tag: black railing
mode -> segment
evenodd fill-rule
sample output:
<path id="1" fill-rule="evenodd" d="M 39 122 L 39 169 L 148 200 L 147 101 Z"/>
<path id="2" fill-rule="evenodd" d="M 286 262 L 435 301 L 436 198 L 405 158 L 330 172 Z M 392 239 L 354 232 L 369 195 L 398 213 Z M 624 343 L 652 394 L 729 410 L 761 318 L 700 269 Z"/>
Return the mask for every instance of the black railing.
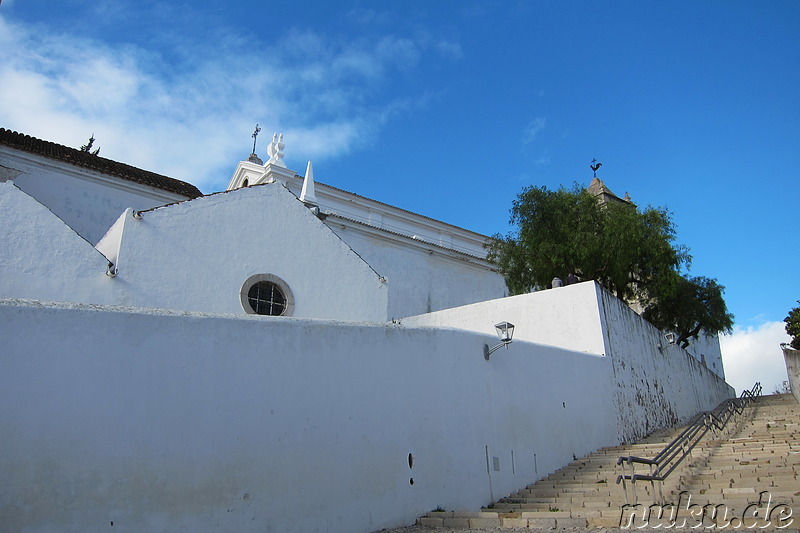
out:
<path id="1" fill-rule="evenodd" d="M 663 482 L 683 461 L 706 434 L 710 431 L 717 435 L 726 429 L 728 423 L 734 416 L 743 414 L 747 405 L 761 395 L 761 385 L 758 381 L 752 389 L 743 391 L 740 397 L 726 400 L 712 411 L 704 412 L 696 416 L 688 426 L 652 459 L 634 456 L 620 457 L 616 464 L 622 467 L 622 474 L 617 477 L 616 484 L 622 483 L 626 504 L 630 504 L 628 496 L 628 481 L 633 494 L 633 503 L 637 504 L 636 489 L 636 481 L 649 481 L 655 498 L 655 482 L 659 482 L 657 503 L 664 504 L 662 489 Z M 635 464 L 647 465 L 648 473 L 635 473 Z"/>

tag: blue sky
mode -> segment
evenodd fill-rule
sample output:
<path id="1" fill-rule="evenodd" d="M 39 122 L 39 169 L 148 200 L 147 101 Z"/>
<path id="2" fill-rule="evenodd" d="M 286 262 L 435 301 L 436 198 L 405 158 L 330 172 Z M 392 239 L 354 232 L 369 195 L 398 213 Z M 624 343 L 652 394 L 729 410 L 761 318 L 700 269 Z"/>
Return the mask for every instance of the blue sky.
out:
<path id="1" fill-rule="evenodd" d="M 208 193 L 224 188 L 238 162 L 249 155 L 255 123 L 263 127 L 257 150 L 263 156 L 272 131 L 284 132 L 287 166 L 302 173 L 311 158 L 317 180 L 486 234 L 508 231 L 508 210 L 515 195 L 526 185 L 589 184 L 592 157 L 604 163 L 599 175 L 620 197 L 627 191 L 639 206 L 665 206 L 673 212 L 680 242 L 690 248 L 694 258 L 691 274 L 715 277 L 725 286 L 729 309 L 736 315 L 737 331 L 723 346 L 732 353 L 760 335 L 765 340 L 739 358 L 751 365 L 735 372 L 771 383 L 783 379 L 778 343 L 786 340 L 777 325 L 800 297 L 797 209 L 800 187 L 795 168 L 800 150 L 800 3 L 795 1 L 709 2 L 551 2 L 525 1 L 223 2 L 2 0 L 0 12 L 0 126 L 76 147 L 94 133 L 103 156 L 189 181 Z"/>

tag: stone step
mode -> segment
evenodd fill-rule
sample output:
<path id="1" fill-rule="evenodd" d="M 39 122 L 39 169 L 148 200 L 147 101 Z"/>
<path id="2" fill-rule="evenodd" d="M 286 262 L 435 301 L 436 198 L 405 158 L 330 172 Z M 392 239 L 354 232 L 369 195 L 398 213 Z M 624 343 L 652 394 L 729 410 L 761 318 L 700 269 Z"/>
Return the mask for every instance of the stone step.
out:
<path id="1" fill-rule="evenodd" d="M 733 510 L 740 513 L 749 506 L 759 505 L 765 490 L 775 504 L 788 504 L 800 522 L 800 408 L 790 396 L 780 397 L 761 397 L 756 405 L 752 420 L 741 420 L 739 428 L 724 440 L 715 434 L 709 433 L 662 486 L 661 493 L 666 501 L 685 501 L 686 494 L 691 495 L 691 503 L 703 507 Z M 660 432 L 637 444 L 617 446 L 594 452 L 562 468 L 543 479 L 500 500 L 493 505 L 478 512 L 431 512 L 418 519 L 419 525 L 457 529 L 478 528 L 616 528 L 631 515 L 622 514 L 625 496 L 622 486 L 616 484 L 616 477 L 623 471 L 615 464 L 620 456 L 653 457 L 680 432 L 680 429 Z M 659 491 L 658 484 L 640 483 L 634 488 L 643 508 L 649 508 Z M 776 524 L 759 524 L 758 529 L 773 530 Z M 644 465 L 637 465 L 636 472 L 645 472 Z M 629 497 L 633 489 L 628 481 Z"/>

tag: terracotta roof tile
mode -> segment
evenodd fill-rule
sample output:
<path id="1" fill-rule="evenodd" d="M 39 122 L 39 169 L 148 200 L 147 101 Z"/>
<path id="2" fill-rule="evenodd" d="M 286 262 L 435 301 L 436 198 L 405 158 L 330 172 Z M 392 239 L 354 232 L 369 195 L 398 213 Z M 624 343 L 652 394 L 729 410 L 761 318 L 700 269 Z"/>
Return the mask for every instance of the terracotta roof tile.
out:
<path id="1" fill-rule="evenodd" d="M 191 198 L 202 196 L 201 191 L 191 184 L 169 177 L 151 172 L 72 148 L 26 135 L 13 131 L 0 128 L 0 144 L 20 150 L 120 178 L 129 181 L 152 187 Z"/>

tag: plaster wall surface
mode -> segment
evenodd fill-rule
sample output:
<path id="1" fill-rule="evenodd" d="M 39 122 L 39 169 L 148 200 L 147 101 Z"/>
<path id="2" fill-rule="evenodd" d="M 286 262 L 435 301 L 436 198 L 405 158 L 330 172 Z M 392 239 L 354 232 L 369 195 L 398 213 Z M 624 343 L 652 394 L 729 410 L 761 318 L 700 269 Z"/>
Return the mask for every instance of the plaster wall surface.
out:
<path id="1" fill-rule="evenodd" d="M 691 354 L 699 361 L 724 380 L 725 376 L 720 344 L 718 335 L 708 336 L 704 334 L 700 334 L 697 339 L 692 339 L 686 350 Z"/>
<path id="2" fill-rule="evenodd" d="M 460 328 L 496 336 L 494 325 L 504 320 L 515 324 L 514 339 L 552 345 L 571 350 L 601 355 L 605 354 L 597 290 L 593 281 L 558 288 L 480 302 L 455 308 L 404 318 L 402 324 Z"/>
<path id="3" fill-rule="evenodd" d="M 667 345 L 660 331 L 642 318 L 625 304 L 594 282 L 590 281 L 542 291 L 484 302 L 403 319 L 403 325 L 452 327 L 494 335 L 494 324 L 505 320 L 515 324 L 514 339 L 552 345 L 571 350 L 607 356 L 612 366 L 612 385 L 617 428 L 621 441 L 633 442 L 659 428 L 673 426 L 687 421 L 699 412 L 713 409 L 725 399 L 734 395 L 734 391 L 722 378 L 691 354 L 675 345 Z M 491 356 L 503 358 L 507 351 L 502 349 Z M 490 345 L 498 343 L 496 336 Z"/>
<path id="4" fill-rule="evenodd" d="M 316 217 L 280 183 L 271 183 L 208 196 L 143 212 L 138 220 L 131 215 L 120 218 L 97 247 L 115 261 L 118 269 L 115 304 L 206 312 L 244 314 L 240 294 L 246 279 L 257 274 L 272 274 L 286 281 L 294 296 L 294 316 L 348 320 L 386 321 L 388 292 L 378 273 Z"/>
<path id="5" fill-rule="evenodd" d="M 796 350 L 786 347 L 783 351 L 787 372 L 792 393 L 796 400 L 800 403 L 800 350 Z"/>
<path id="6" fill-rule="evenodd" d="M 624 442 L 633 442 L 659 428 L 672 426 L 686 422 L 698 412 L 711 410 L 724 400 L 735 395 L 735 391 L 723 379 L 688 352 L 676 345 L 668 345 L 659 330 L 637 315 L 625 304 L 608 292 L 596 285 L 600 306 L 606 352 L 612 362 L 614 386 L 613 392 L 616 412 L 618 417 L 618 433 Z"/>
<path id="7" fill-rule="evenodd" d="M 0 236 L 0 297 L 16 297 L 80 302 L 111 303 L 112 280 L 106 276 L 107 260 L 100 252 L 41 204 L 17 187 L 14 182 L 0 183 Z"/>
<path id="8" fill-rule="evenodd" d="M 422 240 L 466 253 L 481 258 L 485 257 L 486 251 L 484 247 L 487 237 L 478 233 L 371 199 L 317 182 L 315 186 L 318 203 L 322 210 L 375 227 L 380 228 L 409 237 L 415 236 Z M 304 178 L 296 175 L 285 180 L 286 185 L 295 195 L 300 196 Z"/>
<path id="9" fill-rule="evenodd" d="M 180 195 L 118 178 L 110 177 L 101 173 L 50 160 L 46 158 L 0 146 L 0 166 L 5 167 L 8 172 L 13 171 L 14 181 L 18 187 L 46 206 L 84 238 L 93 244 L 97 243 L 122 212 L 129 207 L 140 210 L 186 199 Z"/>
<path id="10" fill-rule="evenodd" d="M 395 241 L 384 239 L 373 233 L 365 233 L 352 228 L 343 229 L 333 225 L 334 231 L 382 276 L 387 279 L 386 286 L 389 292 L 388 317 L 393 319 L 455 307 L 475 302 L 498 298 L 507 294 L 504 278 L 481 261 L 455 258 L 451 255 L 433 248 L 429 249 L 399 244 Z"/>
<path id="11" fill-rule="evenodd" d="M 339 531 L 365 532 L 406 524 L 432 508 L 474 509 L 516 490 L 590 451 L 617 442 L 609 359 L 518 340 L 501 356 L 485 362 L 481 346 L 496 337 L 457 329 L 414 328 L 389 324 L 359 324 L 307 319 L 238 316 L 6 300 L 0 302 L 0 433 L 4 435 L 0 466 L 0 514 L 5 529 L 16 531 L 90 531 L 113 527 L 113 531 L 259 531 L 294 532 Z"/>

